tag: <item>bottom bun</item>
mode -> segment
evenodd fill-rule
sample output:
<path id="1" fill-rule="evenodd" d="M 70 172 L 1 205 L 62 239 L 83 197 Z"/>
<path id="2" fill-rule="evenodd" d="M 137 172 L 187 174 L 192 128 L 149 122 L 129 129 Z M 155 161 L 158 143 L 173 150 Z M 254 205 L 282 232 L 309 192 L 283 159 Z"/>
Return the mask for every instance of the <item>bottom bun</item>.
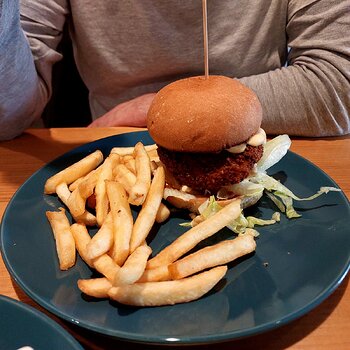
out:
<path id="1" fill-rule="evenodd" d="M 185 209 L 197 214 L 199 214 L 199 207 L 210 197 L 203 196 L 199 196 L 183 192 L 182 191 L 170 188 L 167 188 L 164 192 L 164 196 L 165 200 L 175 207 L 181 209 Z M 256 204 L 262 196 L 263 192 L 259 193 L 259 194 L 252 196 L 241 197 L 241 204 L 242 210 Z M 238 197 L 233 197 L 233 198 L 221 200 L 217 200 L 218 204 L 223 207 L 230 203 Z"/>

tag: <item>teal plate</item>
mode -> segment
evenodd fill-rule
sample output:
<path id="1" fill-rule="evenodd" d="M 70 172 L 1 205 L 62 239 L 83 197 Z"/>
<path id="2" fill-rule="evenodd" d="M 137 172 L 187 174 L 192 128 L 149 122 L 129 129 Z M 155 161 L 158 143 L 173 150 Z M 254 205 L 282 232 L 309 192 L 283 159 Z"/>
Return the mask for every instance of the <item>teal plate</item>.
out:
<path id="1" fill-rule="evenodd" d="M 28 295 L 45 308 L 63 319 L 90 330 L 124 340 L 157 344 L 204 344 L 241 338 L 270 330 L 285 324 L 305 314 L 317 306 L 333 292 L 348 272 L 350 263 L 350 210 L 349 201 L 342 192 L 333 192 L 308 202 L 300 202 L 295 205 L 302 217 L 298 219 L 288 220 L 283 215 L 280 224 L 259 228 L 260 236 L 257 240 L 257 251 L 231 264 L 225 278 L 207 295 L 194 302 L 172 306 L 139 308 L 120 305 L 108 300 L 97 300 L 83 296 L 77 287 L 77 279 L 92 277 L 93 273 L 79 257 L 74 267 L 64 272 L 59 270 L 54 240 L 44 211 L 57 209 L 61 204 L 55 196 L 42 194 L 45 180 L 65 167 L 97 149 L 107 154 L 113 146 L 132 146 L 138 141 L 148 144 L 154 143 L 147 132 L 113 136 L 78 147 L 43 167 L 27 180 L 10 201 L 3 218 L 1 229 L 1 245 L 4 262 L 13 278 Z M 310 196 L 322 186 L 338 186 L 325 173 L 308 161 L 290 151 L 286 156 L 268 172 L 300 196 Z M 154 229 L 149 243 L 155 254 L 187 229 L 179 223 L 188 220 L 186 216 L 174 215 L 170 220 Z M 245 213 L 268 219 L 276 209 L 268 199 L 264 198 Z M 232 233 L 226 229 L 218 233 L 213 240 L 223 239 Z"/>
<path id="2" fill-rule="evenodd" d="M 7 349 L 18 349 L 27 346 L 37 350 L 63 350 L 83 350 L 79 343 L 67 332 L 60 326 L 44 314 L 32 307 L 13 299 L 4 296 L 0 296 L 0 349 L 6 350 Z"/>

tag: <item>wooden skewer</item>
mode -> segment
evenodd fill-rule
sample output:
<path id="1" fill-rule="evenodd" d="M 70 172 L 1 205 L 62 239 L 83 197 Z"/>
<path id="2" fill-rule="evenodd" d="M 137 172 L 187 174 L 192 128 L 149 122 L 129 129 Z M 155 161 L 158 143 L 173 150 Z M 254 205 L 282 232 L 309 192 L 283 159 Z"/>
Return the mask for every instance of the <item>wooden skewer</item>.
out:
<path id="1" fill-rule="evenodd" d="M 204 61 L 205 75 L 205 79 L 208 79 L 209 77 L 209 64 L 208 45 L 208 38 L 207 19 L 207 0 L 202 0 L 203 20 L 203 28 L 204 48 Z"/>

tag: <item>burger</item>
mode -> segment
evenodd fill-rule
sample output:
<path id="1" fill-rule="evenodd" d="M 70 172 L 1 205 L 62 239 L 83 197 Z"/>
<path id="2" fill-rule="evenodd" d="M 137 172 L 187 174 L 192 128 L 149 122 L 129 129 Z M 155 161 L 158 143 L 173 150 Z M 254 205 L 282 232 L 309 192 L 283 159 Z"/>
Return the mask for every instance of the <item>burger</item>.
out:
<path id="1" fill-rule="evenodd" d="M 240 195 L 239 191 L 235 194 L 235 185 L 242 183 L 254 171 L 256 164 L 263 155 L 263 148 L 266 141 L 266 133 L 261 129 L 262 115 L 262 108 L 258 98 L 254 92 L 237 80 L 228 77 L 212 75 L 206 78 L 202 76 L 196 76 L 175 81 L 166 86 L 159 91 L 150 107 L 147 118 L 147 126 L 150 134 L 157 145 L 159 158 L 166 170 L 167 191 L 165 191 L 166 199 L 174 205 L 196 211 L 199 205 L 210 196 L 215 196 L 220 200 L 228 201 Z M 257 195 L 245 199 L 245 207 L 254 204 L 263 195 L 261 190 Z"/>

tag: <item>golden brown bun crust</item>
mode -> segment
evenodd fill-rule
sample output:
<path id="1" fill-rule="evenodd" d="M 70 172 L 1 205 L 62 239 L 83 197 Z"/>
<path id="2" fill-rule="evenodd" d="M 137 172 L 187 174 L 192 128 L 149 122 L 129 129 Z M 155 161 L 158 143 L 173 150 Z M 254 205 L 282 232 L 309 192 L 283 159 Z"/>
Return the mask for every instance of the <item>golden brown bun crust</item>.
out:
<path id="1" fill-rule="evenodd" d="M 215 152 L 243 142 L 259 130 L 262 119 L 262 109 L 259 101 L 255 93 L 237 80 L 228 77 L 211 75 L 208 80 L 202 76 L 192 77 L 176 81 L 166 86 L 158 92 L 148 112 L 147 126 L 151 136 L 158 145 L 173 151 L 194 152 Z"/>

